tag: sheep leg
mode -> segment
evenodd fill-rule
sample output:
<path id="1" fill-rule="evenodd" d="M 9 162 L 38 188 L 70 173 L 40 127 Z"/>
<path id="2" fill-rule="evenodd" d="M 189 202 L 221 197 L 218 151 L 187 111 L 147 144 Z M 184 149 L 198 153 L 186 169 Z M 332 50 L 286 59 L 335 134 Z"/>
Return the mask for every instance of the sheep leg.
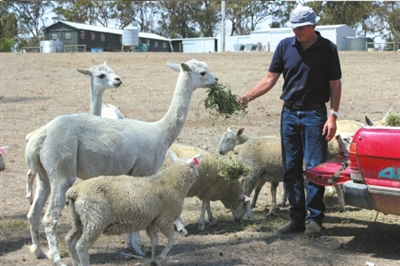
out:
<path id="1" fill-rule="evenodd" d="M 69 249 L 70 256 L 72 260 L 72 265 L 75 266 L 79 266 L 80 264 L 80 260 L 76 248 L 77 242 L 80 238 L 83 232 L 82 230 L 83 228 L 81 223 L 75 220 L 72 228 L 67 234 L 65 237 L 65 240 Z M 69 203 L 72 204 L 74 203 Z"/>
<path id="2" fill-rule="evenodd" d="M 91 245 L 95 242 L 95 240 L 99 238 L 102 233 L 104 229 L 104 224 L 102 223 L 97 223 L 89 221 L 84 226 L 85 230 L 82 232 L 80 237 L 76 244 L 75 248 L 79 258 L 80 264 L 77 265 L 82 266 L 90 266 L 90 260 L 89 249 Z M 79 228 L 78 230 L 77 237 L 79 233 Z M 95 220 L 99 222 L 99 219 Z M 82 225 L 79 226 L 83 227 Z"/>
<path id="3" fill-rule="evenodd" d="M 267 215 L 267 216 L 276 214 L 276 213 L 279 208 L 278 209 L 276 201 L 277 193 L 277 189 L 279 185 L 279 182 L 270 182 L 271 201 L 271 206 L 272 206 L 270 210 Z"/>
<path id="4" fill-rule="evenodd" d="M 202 208 L 200 217 L 198 227 L 198 231 L 205 231 L 205 221 L 204 223 L 205 217 L 205 213 L 209 204 L 209 201 L 203 201 L 202 204 Z"/>
<path id="5" fill-rule="evenodd" d="M 284 190 L 283 188 L 283 193 L 281 201 L 279 205 L 277 206 L 283 206 L 281 207 L 286 206 L 287 199 L 286 194 L 285 188 Z"/>
<path id="6" fill-rule="evenodd" d="M 176 238 L 173 226 L 165 225 L 167 226 L 162 226 L 160 227 L 160 231 L 167 237 L 168 241 L 167 245 L 164 248 L 161 253 L 157 256 L 155 261 L 156 263 L 156 265 L 161 265 L 161 262 L 164 261 L 167 255 L 171 249 L 174 243 Z"/>
<path id="7" fill-rule="evenodd" d="M 344 198 L 341 187 L 341 185 L 334 185 L 335 188 L 338 196 L 338 201 L 342 212 L 346 211 L 345 203 Z"/>
<path id="8" fill-rule="evenodd" d="M 259 180 L 259 184 L 256 187 L 252 201 L 251 206 L 252 209 L 256 207 L 256 203 L 260 192 L 261 191 L 264 184 L 265 184 L 266 180 Z"/>
<path id="9" fill-rule="evenodd" d="M 37 180 L 37 185 L 36 194 L 29 211 L 27 215 L 27 219 L 29 224 L 32 242 L 32 246 L 30 247 L 31 251 L 35 254 L 36 258 L 41 259 L 47 258 L 43 252 L 40 247 L 39 234 L 39 226 L 41 213 L 45 205 L 47 200 L 50 193 L 50 188 L 47 178 L 45 183 L 39 174 L 39 178 Z"/>
<path id="10" fill-rule="evenodd" d="M 61 261 L 60 253 L 58 245 L 57 232 L 57 227 L 59 218 L 62 210 L 65 205 L 66 199 L 65 193 L 69 187 L 71 187 L 76 178 L 75 175 L 68 176 L 63 179 L 60 178 L 53 180 L 54 182 L 51 186 L 50 198 L 48 206 L 45 215 L 43 219 L 43 223 L 45 230 L 49 247 L 48 257 L 52 259 L 55 266 L 66 266 Z M 65 177 L 61 174 L 56 172 L 55 177 Z"/>
<path id="11" fill-rule="evenodd" d="M 32 190 L 32 185 L 34 180 L 36 176 L 36 174 L 32 173 L 31 169 L 30 171 L 29 169 L 27 173 L 27 177 L 26 192 L 27 192 L 26 197 L 31 205 L 33 201 Z"/>
<path id="12" fill-rule="evenodd" d="M 128 233 L 126 235 L 126 241 L 127 247 L 134 250 L 137 255 L 145 257 L 147 255 L 143 251 L 142 249 L 144 245 L 143 244 L 141 240 L 140 234 L 139 230 L 138 232 Z"/>
<path id="13" fill-rule="evenodd" d="M 183 222 L 181 218 L 182 217 L 178 217 L 175 221 L 174 223 L 177 229 L 177 231 L 182 233 L 184 237 L 185 236 L 188 236 L 188 233 L 185 227 L 184 226 Z"/>
<path id="14" fill-rule="evenodd" d="M 207 213 L 209 221 L 211 225 L 216 225 L 217 223 L 217 222 L 212 213 L 211 208 L 210 201 L 208 201 L 207 207 L 206 211 L 207 209 Z"/>
<path id="15" fill-rule="evenodd" d="M 149 226 L 146 230 L 147 235 L 150 237 L 151 247 L 151 252 L 152 266 L 154 261 L 155 263 L 156 258 L 156 250 L 158 242 L 157 227 L 155 226 Z"/>

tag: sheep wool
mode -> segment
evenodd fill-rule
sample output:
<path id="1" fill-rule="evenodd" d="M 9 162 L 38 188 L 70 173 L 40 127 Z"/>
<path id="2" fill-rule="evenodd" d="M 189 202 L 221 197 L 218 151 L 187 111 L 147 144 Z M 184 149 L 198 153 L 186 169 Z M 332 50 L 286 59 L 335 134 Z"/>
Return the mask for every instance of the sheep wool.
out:
<path id="1" fill-rule="evenodd" d="M 184 199 L 196 178 L 195 159 L 200 160 L 203 155 L 197 155 L 187 161 L 177 160 L 165 172 L 148 177 L 135 177 L 123 175 L 114 177 L 104 176 L 90 179 L 80 183 L 68 189 L 66 195 L 69 201 L 73 220 L 73 227 L 66 236 L 66 240 L 70 249 L 71 257 L 76 265 L 89 265 L 88 249 L 101 234 L 112 235 L 133 232 L 146 229 L 147 234 L 151 238 L 152 248 L 152 259 L 158 265 L 162 262 L 172 246 L 175 239 L 173 222 L 178 218 L 182 211 Z M 161 231 L 168 239 L 168 243 L 159 256 L 155 258 L 155 251 L 157 243 L 157 230 Z"/>

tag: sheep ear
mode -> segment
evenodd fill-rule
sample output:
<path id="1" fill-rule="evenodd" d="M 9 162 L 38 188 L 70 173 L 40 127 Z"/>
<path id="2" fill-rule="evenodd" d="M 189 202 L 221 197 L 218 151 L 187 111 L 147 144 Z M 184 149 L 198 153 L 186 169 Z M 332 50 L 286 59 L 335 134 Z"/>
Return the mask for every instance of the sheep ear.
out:
<path id="1" fill-rule="evenodd" d="M 177 72 L 181 72 L 179 71 L 181 70 L 179 64 L 171 63 L 172 62 L 167 62 L 166 65 L 171 69 Z"/>
<path id="2" fill-rule="evenodd" d="M 172 162 L 175 162 L 178 158 L 175 153 L 170 150 L 168 150 L 167 153 L 169 157 Z"/>
<path id="3" fill-rule="evenodd" d="M 196 155 L 192 158 L 194 164 L 197 165 L 199 165 L 200 160 L 202 159 L 204 155 L 203 153 L 200 153 Z"/>
<path id="4" fill-rule="evenodd" d="M 250 202 L 251 198 L 243 194 L 241 194 L 239 198 L 240 200 L 241 201 L 245 203 L 246 203 Z"/>
<path id="5" fill-rule="evenodd" d="M 0 148 L 0 155 L 4 154 L 2 153 L 7 150 L 9 146 L 4 146 Z"/>
<path id="6" fill-rule="evenodd" d="M 104 60 L 103 66 L 107 66 L 106 60 L 105 62 Z"/>
<path id="7" fill-rule="evenodd" d="M 367 125 L 372 126 L 373 126 L 374 122 L 367 116 L 369 115 L 365 115 L 365 118 Z"/>
<path id="8" fill-rule="evenodd" d="M 237 136 L 241 136 L 243 134 L 244 130 L 244 128 L 240 128 L 237 133 Z"/>
<path id="9" fill-rule="evenodd" d="M 81 73 L 87 75 L 91 76 L 91 74 L 90 70 L 86 69 L 78 68 L 76 70 Z"/>

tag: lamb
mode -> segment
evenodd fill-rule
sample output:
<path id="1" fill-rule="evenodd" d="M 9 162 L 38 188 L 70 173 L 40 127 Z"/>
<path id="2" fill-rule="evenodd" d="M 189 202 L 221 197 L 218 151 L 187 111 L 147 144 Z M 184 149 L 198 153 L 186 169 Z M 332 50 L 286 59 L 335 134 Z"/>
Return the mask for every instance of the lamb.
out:
<path id="1" fill-rule="evenodd" d="M 179 159 L 173 152 L 167 151 L 172 163 L 167 170 L 159 174 L 148 177 L 136 177 L 124 175 L 111 177 L 103 176 L 90 179 L 80 183 L 68 189 L 66 194 L 70 207 L 73 221 L 72 228 L 65 237 L 74 266 L 80 265 L 84 266 L 90 265 L 88 249 L 102 233 L 106 235 L 116 235 L 145 229 L 151 241 L 151 251 L 152 265 L 160 265 L 174 244 L 175 238 L 174 226 L 173 222 L 178 218 L 182 211 L 184 199 L 199 173 L 197 166 L 204 154 L 199 154 L 187 160 Z M 168 243 L 159 255 L 155 256 L 158 239 L 157 233 L 159 229 L 168 239 Z"/>
<path id="2" fill-rule="evenodd" d="M 5 169 L 5 162 L 3 156 L 2 156 L 4 152 L 8 149 L 8 146 L 4 146 L 0 148 L 0 171 L 6 170 Z"/>
<path id="3" fill-rule="evenodd" d="M 103 97 L 104 92 L 108 89 L 117 89 L 122 83 L 121 78 L 114 73 L 113 69 L 109 67 L 105 61 L 103 64 L 93 66 L 89 69 L 77 68 L 78 72 L 90 77 L 90 109 L 89 113 L 99 116 L 107 118 L 116 119 L 124 119 L 124 116 L 116 106 L 110 104 L 102 105 Z M 36 173 L 34 173 L 29 169 L 27 173 L 26 197 L 31 205 L 33 201 L 32 189 L 32 185 L 36 175 Z M 37 129 L 27 134 L 25 138 L 27 142 L 30 137 L 36 133 L 40 129 Z"/>
<path id="4" fill-rule="evenodd" d="M 271 188 L 272 206 L 268 214 L 269 215 L 275 214 L 278 208 L 276 198 L 276 194 L 279 183 L 283 181 L 283 172 L 281 148 L 281 142 L 280 137 L 276 136 L 256 137 L 252 137 L 244 133 L 244 127 L 235 132 L 229 129 L 222 136 L 219 143 L 219 150 L 220 154 L 225 154 L 233 149 L 237 156 L 237 160 L 246 167 L 252 169 L 249 174 L 242 179 L 244 191 L 245 195 L 249 196 L 255 188 L 255 191 L 251 205 L 251 209 L 255 207 L 258 196 L 263 186 L 267 181 L 271 183 Z M 345 145 L 339 134 L 334 142 L 329 142 L 328 149 L 328 154 L 338 154 L 342 152 L 346 152 Z M 342 209 L 344 209 L 344 199 L 339 197 L 339 203 Z M 284 193 L 280 205 L 284 206 L 286 202 L 286 196 Z M 335 187 L 337 190 L 341 187 Z"/>
<path id="5" fill-rule="evenodd" d="M 201 152 L 204 156 L 199 167 L 199 178 L 194 183 L 187 195 L 187 197 L 192 197 L 197 196 L 202 202 L 202 208 L 198 226 L 199 231 L 205 231 L 205 212 L 207 211 L 209 221 L 211 225 L 215 225 L 217 222 L 212 214 L 210 206 L 210 201 L 215 201 L 219 200 L 223 203 L 224 207 L 231 210 L 234 221 L 239 222 L 246 212 L 251 212 L 249 203 L 251 199 L 243 194 L 243 189 L 238 179 L 227 180 L 220 176 L 219 172 L 227 166 L 227 162 L 224 163 L 222 158 L 216 154 L 194 146 L 177 143 L 175 142 L 170 148 L 169 150 L 174 152 L 179 157 L 189 157 Z M 176 222 L 177 229 L 187 236 L 187 232 L 180 218 Z M 162 169 L 169 165 L 169 160 L 165 160 Z"/>
<path id="6" fill-rule="evenodd" d="M 119 175 L 123 174 L 139 176 L 148 176 L 156 173 L 163 163 L 168 149 L 176 139 L 184 126 L 189 109 L 192 94 L 195 89 L 217 83 L 218 79 L 210 72 L 206 63 L 194 59 L 180 65 L 171 63 L 166 64 L 173 70 L 180 71 L 172 102 L 165 116 L 156 122 L 146 122 L 130 119 L 108 119 L 88 114 L 80 114 L 62 115 L 52 120 L 31 137 L 26 145 L 25 154 L 26 163 L 33 173 L 38 173 L 37 187 L 33 203 L 27 215 L 32 239 L 32 250 L 38 258 L 45 258 L 39 244 L 39 222 L 41 213 L 49 196 L 50 198 L 43 221 L 49 247 L 49 257 L 53 259 L 54 265 L 64 265 L 61 261 L 57 238 L 57 225 L 60 214 L 65 204 L 65 193 L 78 177 L 84 180 L 102 175 Z M 140 255 L 145 256 L 145 253 L 137 245 L 135 251 Z"/>

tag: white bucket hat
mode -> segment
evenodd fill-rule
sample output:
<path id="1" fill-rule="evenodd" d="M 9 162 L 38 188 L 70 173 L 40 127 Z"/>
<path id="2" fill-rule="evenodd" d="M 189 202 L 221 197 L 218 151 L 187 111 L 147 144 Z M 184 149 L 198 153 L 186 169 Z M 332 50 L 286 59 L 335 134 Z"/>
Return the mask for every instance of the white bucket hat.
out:
<path id="1" fill-rule="evenodd" d="M 291 12 L 290 17 L 290 22 L 287 23 L 287 26 L 291 28 L 295 28 L 307 25 L 315 25 L 320 19 L 320 17 L 316 15 L 312 8 L 305 6 L 298 6 Z"/>

